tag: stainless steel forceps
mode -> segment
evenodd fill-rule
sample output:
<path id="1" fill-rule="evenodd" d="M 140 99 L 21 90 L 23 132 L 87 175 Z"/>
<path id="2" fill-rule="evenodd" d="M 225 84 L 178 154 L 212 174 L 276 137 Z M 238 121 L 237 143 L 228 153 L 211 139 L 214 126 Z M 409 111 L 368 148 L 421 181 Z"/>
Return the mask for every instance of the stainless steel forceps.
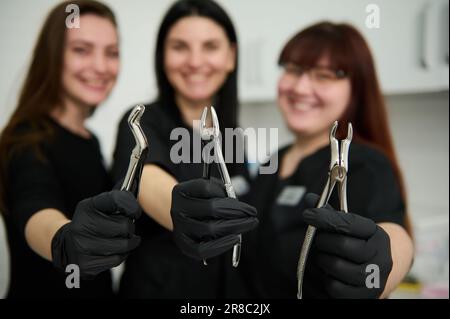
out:
<path id="1" fill-rule="evenodd" d="M 316 207 L 319 208 L 326 206 L 337 182 L 339 184 L 338 193 L 341 211 L 348 212 L 347 201 L 347 185 L 348 157 L 349 149 L 353 134 L 353 131 L 351 123 L 348 124 L 347 137 L 339 143 L 339 141 L 335 136 L 339 122 L 335 121 L 330 131 L 329 140 L 330 138 L 331 158 L 327 181 Z M 313 226 L 308 226 L 305 236 L 301 251 L 297 270 L 298 288 L 297 298 L 302 300 L 302 288 L 305 268 L 308 255 L 315 234 L 316 228 Z"/>
<path id="2" fill-rule="evenodd" d="M 220 130 L 218 118 L 215 110 L 213 106 L 210 106 L 212 122 L 212 127 L 206 127 L 207 123 L 208 107 L 205 107 L 201 116 L 200 131 L 201 139 L 204 146 L 213 140 L 214 146 L 214 153 L 219 167 L 219 171 L 228 197 L 232 198 L 236 198 L 235 192 L 223 157 L 220 135 Z M 242 235 L 239 235 L 239 242 L 233 246 L 232 264 L 234 268 L 239 265 L 241 249 Z M 210 162 L 212 162 L 209 156 L 209 152 L 207 152 L 205 156 L 203 170 L 203 178 L 209 179 L 210 175 Z M 203 260 L 205 266 L 207 261 Z"/>
<path id="3" fill-rule="evenodd" d="M 145 105 L 139 104 L 134 107 L 130 114 L 128 118 L 128 123 L 131 130 L 133 134 L 136 144 L 131 153 L 130 158 L 129 164 L 126 175 L 122 184 L 121 190 L 129 191 L 133 193 L 136 197 L 138 196 L 140 180 L 142 173 L 143 166 L 148 150 L 148 143 L 145 135 L 140 125 L 140 121 L 143 114 L 145 110 Z"/>

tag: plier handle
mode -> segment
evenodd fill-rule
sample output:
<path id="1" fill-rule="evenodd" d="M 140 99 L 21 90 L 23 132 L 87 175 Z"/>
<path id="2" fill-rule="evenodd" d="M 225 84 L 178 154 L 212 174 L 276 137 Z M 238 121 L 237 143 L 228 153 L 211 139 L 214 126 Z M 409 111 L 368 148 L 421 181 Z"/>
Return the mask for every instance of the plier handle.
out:
<path id="1" fill-rule="evenodd" d="M 205 107 L 201 115 L 200 128 L 200 134 L 203 146 L 205 146 L 212 141 L 214 146 L 214 150 L 215 160 L 218 165 L 220 175 L 228 197 L 232 198 L 236 198 L 236 194 L 229 175 L 222 152 L 222 148 L 220 136 L 220 128 L 217 114 L 213 106 L 210 107 L 212 122 L 212 127 L 207 127 L 208 107 Z M 237 267 L 239 263 L 241 250 L 242 236 L 240 233 L 238 243 L 234 245 L 233 249 L 232 262 L 233 267 Z M 203 178 L 210 179 L 210 164 L 212 161 L 210 157 L 210 153 L 206 151 L 203 166 Z M 202 262 L 206 265 L 206 260 Z"/>
<path id="2" fill-rule="evenodd" d="M 336 185 L 339 184 L 338 189 L 338 193 L 340 208 L 341 211 L 348 212 L 347 201 L 347 184 L 348 162 L 349 147 L 353 136 L 353 131 L 351 122 L 348 124 L 347 137 L 340 141 L 335 137 L 339 122 L 335 121 L 331 129 L 329 134 L 331 153 L 331 158 L 329 167 L 328 178 L 317 205 L 316 207 L 319 208 L 326 206 Z M 308 255 L 316 230 L 314 226 L 309 225 L 306 232 L 299 259 L 297 271 L 298 287 L 297 298 L 302 300 L 302 287 L 305 268 Z"/>

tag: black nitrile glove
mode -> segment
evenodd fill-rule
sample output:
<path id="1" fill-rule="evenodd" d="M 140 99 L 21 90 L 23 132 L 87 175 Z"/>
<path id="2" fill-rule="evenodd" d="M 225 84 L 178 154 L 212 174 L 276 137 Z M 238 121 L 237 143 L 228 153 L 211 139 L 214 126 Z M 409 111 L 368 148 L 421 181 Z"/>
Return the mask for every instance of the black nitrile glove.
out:
<path id="1" fill-rule="evenodd" d="M 79 267 L 81 276 L 87 280 L 102 272 L 118 265 L 126 258 L 129 253 L 139 245 L 140 237 L 134 234 L 135 229 L 133 219 L 139 218 L 141 211 L 139 204 L 130 192 L 113 190 L 79 202 L 76 208 L 72 221 L 61 227 L 56 233 L 52 240 L 52 259 L 55 266 L 64 271 L 67 265 L 74 264 Z"/>
<path id="2" fill-rule="evenodd" d="M 393 264 L 391 254 L 390 239 L 387 233 L 373 221 L 359 215 L 335 210 L 330 206 L 322 208 L 315 208 L 319 196 L 312 194 L 307 194 L 305 201 L 308 208 L 303 212 L 305 222 L 317 228 L 316 236 L 313 242 L 306 267 L 315 267 L 310 272 L 318 282 L 311 282 L 311 278 L 305 278 L 305 285 L 304 290 L 307 295 L 307 289 L 315 285 L 321 285 L 328 298 L 378 298 L 383 292 Z M 379 277 L 374 271 L 372 267 L 377 267 L 379 271 Z M 305 276 L 309 276 L 307 270 Z"/>
<path id="3" fill-rule="evenodd" d="M 223 184 L 216 179 L 196 179 L 180 183 L 173 188 L 171 212 L 174 230 L 174 238 L 177 245 L 186 255 L 199 260 L 213 257 L 219 255 L 232 248 L 239 240 L 238 235 L 246 232 L 256 227 L 258 223 L 256 208 L 232 198 L 227 198 Z"/>

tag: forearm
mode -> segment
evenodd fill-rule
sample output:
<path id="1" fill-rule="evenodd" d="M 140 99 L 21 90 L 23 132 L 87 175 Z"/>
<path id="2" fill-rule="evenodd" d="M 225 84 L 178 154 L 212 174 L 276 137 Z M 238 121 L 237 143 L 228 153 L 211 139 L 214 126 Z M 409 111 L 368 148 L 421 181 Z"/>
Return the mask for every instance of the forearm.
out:
<path id="1" fill-rule="evenodd" d="M 399 284 L 410 269 L 413 257 L 414 251 L 413 241 L 404 228 L 394 223 L 382 223 L 377 224 L 384 229 L 389 236 L 391 245 L 391 251 L 393 264 L 391 272 L 389 275 L 384 291 L 380 298 L 386 298 Z"/>
<path id="2" fill-rule="evenodd" d="M 141 180 L 139 196 L 138 197 L 140 204 L 145 213 L 162 226 L 169 230 L 173 230 L 173 225 L 170 213 L 172 197 L 172 189 L 178 183 L 172 176 L 156 165 L 149 164 L 144 166 Z"/>
<path id="3" fill-rule="evenodd" d="M 51 245 L 53 237 L 60 227 L 69 222 L 70 222 L 63 213 L 55 209 L 45 209 L 36 213 L 30 218 L 25 227 L 25 237 L 28 244 L 32 250 L 42 257 L 50 261 L 52 261 Z"/>

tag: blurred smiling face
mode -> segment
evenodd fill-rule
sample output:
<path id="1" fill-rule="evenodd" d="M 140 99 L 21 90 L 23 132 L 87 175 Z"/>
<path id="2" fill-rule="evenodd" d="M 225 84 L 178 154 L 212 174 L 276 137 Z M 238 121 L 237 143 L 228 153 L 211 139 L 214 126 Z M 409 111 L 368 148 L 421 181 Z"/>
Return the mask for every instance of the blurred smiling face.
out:
<path id="1" fill-rule="evenodd" d="M 90 106 L 95 106 L 102 102 L 107 98 L 113 87 L 116 81 L 119 70 L 119 58 L 118 37 L 116 28 L 110 20 L 91 14 L 87 14 L 80 17 L 80 28 L 67 29 L 65 46 L 64 51 L 64 62 L 62 78 L 64 91 L 67 98 L 78 104 Z"/>
<path id="2" fill-rule="evenodd" d="M 334 70 L 329 67 L 330 64 L 327 58 L 320 59 L 315 67 L 304 69 L 294 64 L 286 63 L 283 71 L 278 83 L 278 105 L 289 128 L 294 134 L 308 136 L 322 134 L 328 134 L 330 128 L 333 122 L 341 117 L 349 105 L 351 97 L 351 84 L 350 79 L 338 70 Z"/>
<path id="3" fill-rule="evenodd" d="M 221 26 L 209 18 L 194 16 L 182 18 L 172 26 L 166 38 L 164 50 L 164 66 L 167 77 L 169 81 L 174 88 L 178 99 L 182 99 L 191 103 L 210 103 L 212 98 L 217 92 L 226 80 L 228 74 L 234 70 L 235 64 L 235 49 L 228 39 L 224 30 Z"/>

